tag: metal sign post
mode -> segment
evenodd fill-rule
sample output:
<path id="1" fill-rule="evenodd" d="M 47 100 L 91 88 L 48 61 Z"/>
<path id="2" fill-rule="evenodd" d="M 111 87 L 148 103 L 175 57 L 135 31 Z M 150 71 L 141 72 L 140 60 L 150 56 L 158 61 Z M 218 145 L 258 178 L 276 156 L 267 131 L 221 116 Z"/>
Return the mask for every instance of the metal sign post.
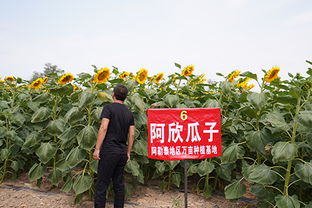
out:
<path id="1" fill-rule="evenodd" d="M 184 202 L 185 208 L 189 207 L 188 206 L 188 186 L 187 182 L 188 170 L 187 172 L 188 165 L 188 161 L 186 160 L 184 160 L 184 196 L 185 200 Z"/>

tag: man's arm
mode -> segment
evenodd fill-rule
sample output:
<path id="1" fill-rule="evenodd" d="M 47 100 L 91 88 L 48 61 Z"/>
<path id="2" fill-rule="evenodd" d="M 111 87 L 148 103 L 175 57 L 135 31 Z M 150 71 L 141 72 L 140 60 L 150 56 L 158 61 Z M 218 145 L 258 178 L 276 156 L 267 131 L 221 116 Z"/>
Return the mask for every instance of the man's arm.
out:
<path id="1" fill-rule="evenodd" d="M 93 159 L 98 160 L 100 160 L 99 153 L 100 153 L 100 149 L 106 135 L 109 122 L 109 119 L 105 118 L 103 118 L 101 124 L 100 128 L 99 128 L 97 140 L 95 148 L 93 155 Z"/>
<path id="2" fill-rule="evenodd" d="M 132 125 L 129 127 L 128 140 L 128 151 L 127 149 L 128 162 L 130 159 L 130 155 L 132 148 L 134 140 L 135 131 L 135 127 L 136 126 Z"/>

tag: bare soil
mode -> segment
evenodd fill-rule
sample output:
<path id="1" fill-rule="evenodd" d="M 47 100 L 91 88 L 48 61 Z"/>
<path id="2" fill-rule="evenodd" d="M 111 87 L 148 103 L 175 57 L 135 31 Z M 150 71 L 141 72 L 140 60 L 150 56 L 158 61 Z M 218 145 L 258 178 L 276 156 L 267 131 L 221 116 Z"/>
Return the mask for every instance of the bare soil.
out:
<path id="1" fill-rule="evenodd" d="M 49 186 L 42 186 L 39 188 L 33 183 L 28 181 L 27 176 L 24 176 L 15 181 L 9 180 L 5 180 L 0 186 L 0 208 L 31 208 L 42 207 L 65 208 L 93 208 L 93 201 L 84 200 L 80 203 L 75 205 L 74 202 L 75 197 L 74 194 L 67 194 L 59 191 L 59 189 L 54 189 L 50 190 Z M 125 208 L 184 208 L 184 193 L 178 190 L 174 190 L 163 192 L 156 186 L 138 186 L 134 194 L 125 204 Z M 230 201 L 227 200 L 223 197 L 218 195 L 207 199 L 202 196 L 192 193 L 188 193 L 188 207 L 193 208 L 250 208 L 255 207 L 254 203 L 248 203 L 242 200 Z M 113 208 L 113 201 L 108 201 L 106 208 Z"/>

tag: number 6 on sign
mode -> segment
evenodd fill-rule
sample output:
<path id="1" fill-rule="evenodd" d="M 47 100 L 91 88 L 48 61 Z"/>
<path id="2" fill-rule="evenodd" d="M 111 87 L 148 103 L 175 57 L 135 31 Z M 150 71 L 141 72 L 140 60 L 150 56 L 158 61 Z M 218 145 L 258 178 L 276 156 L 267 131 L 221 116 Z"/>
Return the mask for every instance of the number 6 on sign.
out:
<path id="1" fill-rule="evenodd" d="M 180 116 L 181 120 L 186 120 L 188 118 L 187 113 L 187 111 L 181 111 L 181 112 Z"/>

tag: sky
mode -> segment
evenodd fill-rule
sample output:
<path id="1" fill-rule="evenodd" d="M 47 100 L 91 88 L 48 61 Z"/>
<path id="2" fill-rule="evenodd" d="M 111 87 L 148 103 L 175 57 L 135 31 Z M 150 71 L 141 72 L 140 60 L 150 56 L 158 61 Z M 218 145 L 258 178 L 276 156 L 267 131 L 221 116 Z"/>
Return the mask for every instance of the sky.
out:
<path id="1" fill-rule="evenodd" d="M 148 69 L 150 76 L 164 71 L 166 75 L 181 71 L 173 65 L 179 62 L 183 67 L 191 64 L 195 66 L 195 74 L 205 73 L 207 79 L 216 80 L 220 79 L 215 73 L 228 74 L 234 70 L 251 71 L 263 77 L 262 69 L 267 70 L 273 67 L 281 67 L 280 76 L 284 79 L 288 78 L 288 73 L 300 73 L 306 76 L 308 65 L 304 60 L 312 60 L 312 0 L 166 0 L 65 0 L 26 0 L 0 0 L 0 77 L 12 76 L 30 79 L 34 71 L 42 72 L 45 63 L 53 63 L 68 73 L 78 74 L 82 72 L 93 73 L 92 64 L 100 68 L 116 66 L 119 70 L 135 73 L 142 68 Z"/>

